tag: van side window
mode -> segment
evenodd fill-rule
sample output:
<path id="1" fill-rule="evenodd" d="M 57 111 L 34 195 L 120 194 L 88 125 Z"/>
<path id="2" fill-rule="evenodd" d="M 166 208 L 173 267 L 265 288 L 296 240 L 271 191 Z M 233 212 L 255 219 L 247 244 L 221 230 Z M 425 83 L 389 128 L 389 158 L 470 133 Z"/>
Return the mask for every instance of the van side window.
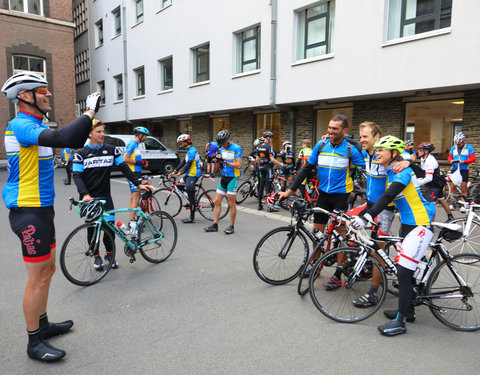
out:
<path id="1" fill-rule="evenodd" d="M 166 147 L 153 138 L 147 138 L 144 143 L 147 150 L 157 150 L 166 151 Z"/>
<path id="2" fill-rule="evenodd" d="M 125 142 L 122 140 L 118 138 L 112 137 L 105 135 L 104 139 L 104 143 L 113 145 L 117 147 L 125 147 Z"/>

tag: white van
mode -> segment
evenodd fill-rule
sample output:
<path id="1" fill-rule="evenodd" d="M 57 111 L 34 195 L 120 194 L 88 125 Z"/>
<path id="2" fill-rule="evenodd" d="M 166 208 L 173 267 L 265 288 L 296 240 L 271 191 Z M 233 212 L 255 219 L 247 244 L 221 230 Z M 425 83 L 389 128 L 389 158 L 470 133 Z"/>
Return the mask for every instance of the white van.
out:
<path id="1" fill-rule="evenodd" d="M 148 169 L 156 173 L 162 173 L 167 174 L 173 171 L 179 163 L 179 159 L 176 151 L 167 147 L 160 141 L 154 137 L 148 136 L 144 143 L 141 143 L 139 147 L 143 158 L 148 161 Z M 126 146 L 134 137 L 134 135 L 120 134 L 106 134 L 104 141 L 107 144 L 111 144 L 119 148 L 124 154 Z"/>

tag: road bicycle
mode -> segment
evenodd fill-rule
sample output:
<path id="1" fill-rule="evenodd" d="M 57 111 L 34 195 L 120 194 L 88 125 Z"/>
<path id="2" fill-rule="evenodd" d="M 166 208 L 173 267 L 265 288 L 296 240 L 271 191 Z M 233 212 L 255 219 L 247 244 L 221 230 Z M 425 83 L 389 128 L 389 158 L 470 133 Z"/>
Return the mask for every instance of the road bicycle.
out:
<path id="1" fill-rule="evenodd" d="M 139 251 L 145 260 L 152 263 L 161 263 L 171 256 L 176 246 L 177 238 L 177 229 L 174 220 L 167 212 L 157 211 L 147 214 L 140 208 L 126 209 L 116 209 L 104 212 L 96 221 L 84 223 L 73 230 L 66 238 L 62 246 L 60 254 L 60 263 L 62 271 L 66 278 L 75 285 L 88 286 L 97 283 L 105 277 L 112 267 L 110 260 L 115 259 L 116 255 L 115 236 L 117 236 L 125 243 L 124 248 L 125 255 L 130 258 L 130 264 L 136 260 L 135 256 Z M 112 221 L 108 220 L 110 215 L 134 211 L 138 220 L 135 231 L 126 233 Z M 96 256 L 106 260 L 100 268 L 95 268 L 94 263 Z M 80 202 L 70 197 L 71 209 L 73 205 L 79 214 L 79 206 Z M 108 252 L 110 258 L 105 258 Z"/>
<path id="2" fill-rule="evenodd" d="M 172 187 L 159 189 L 154 192 L 154 197 L 156 197 L 163 211 L 169 213 L 172 217 L 176 217 L 180 213 L 182 206 L 189 210 L 190 210 L 189 202 L 184 182 L 177 182 L 174 177 Z M 204 178 L 214 182 L 216 181 L 208 175 L 202 173 L 196 185 L 196 191 L 195 195 L 196 205 L 196 210 L 206 219 L 212 221 L 214 220 L 214 202 L 216 193 L 216 189 L 205 190 L 203 186 Z M 228 202 L 222 200 L 220 216 L 219 219 L 223 219 L 228 213 L 230 209 Z"/>
<path id="3" fill-rule="evenodd" d="M 480 254 L 480 216 L 475 211 L 475 209 L 480 208 L 480 204 L 474 203 L 473 198 L 464 198 L 467 200 L 465 201 L 458 200 L 457 203 L 464 206 L 466 214 L 465 217 L 452 220 L 450 223 L 460 225 L 462 234 L 461 238 L 456 241 L 450 243 L 446 246 L 451 255 L 452 254 L 472 253 L 476 254 Z"/>
<path id="4" fill-rule="evenodd" d="M 55 169 L 58 168 L 65 167 L 66 165 L 66 163 L 62 156 L 58 155 L 55 154 L 53 160 L 53 164 Z"/>
<path id="5" fill-rule="evenodd" d="M 253 197 L 258 198 L 258 170 L 254 170 L 251 174 L 249 179 L 245 181 L 239 185 L 235 199 L 237 205 L 242 203 L 249 197 Z"/>
<path id="6" fill-rule="evenodd" d="M 386 297 L 387 272 L 397 273 L 396 266 L 385 252 L 374 241 L 399 241 L 403 239 L 386 236 L 378 236 L 372 231 L 372 237 L 368 236 L 364 228 L 356 229 L 350 226 L 350 231 L 355 237 L 355 247 L 338 248 L 324 254 L 315 264 L 310 274 L 309 283 L 310 296 L 317 309 L 329 318 L 339 322 L 352 323 L 366 319 L 379 310 Z M 414 305 L 427 305 L 435 318 L 448 327 L 461 331 L 472 331 L 480 329 L 480 256 L 476 254 L 459 254 L 451 256 L 442 242 L 458 238 L 460 226 L 455 224 L 435 222 L 431 224 L 441 230 L 435 242 L 430 244 L 430 254 L 426 254 L 415 273 L 414 298 Z M 356 308 L 351 302 L 367 293 L 371 286 L 371 270 L 366 266 L 370 263 L 380 271 L 381 283 L 378 289 L 378 304 L 365 308 Z M 340 274 L 334 287 L 327 289 L 326 284 L 331 284 L 333 276 Z M 375 251 L 384 262 L 385 267 L 372 255 Z"/>
<path id="7" fill-rule="evenodd" d="M 151 213 L 155 211 L 160 211 L 161 209 L 160 204 L 156 198 L 151 191 L 142 193 L 139 202 L 138 207 L 140 207 L 144 213 Z M 149 185 L 149 181 L 157 178 L 161 178 L 163 175 L 156 175 L 148 176 L 142 175 L 142 184 Z"/>

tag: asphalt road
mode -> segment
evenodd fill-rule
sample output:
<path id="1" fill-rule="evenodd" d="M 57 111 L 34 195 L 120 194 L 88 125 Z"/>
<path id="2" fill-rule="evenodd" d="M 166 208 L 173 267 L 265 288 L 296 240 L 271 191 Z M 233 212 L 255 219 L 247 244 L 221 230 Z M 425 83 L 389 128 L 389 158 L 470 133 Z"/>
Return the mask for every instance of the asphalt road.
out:
<path id="1" fill-rule="evenodd" d="M 222 232 L 229 222 L 222 220 L 219 233 L 205 233 L 202 228 L 210 224 L 200 216 L 196 224 L 186 225 L 177 220 L 179 238 L 176 250 L 166 262 L 156 265 L 149 264 L 139 256 L 134 264 L 130 264 L 117 240 L 117 258 L 121 267 L 112 271 L 97 285 L 84 288 L 69 283 L 58 268 L 51 287 L 48 312 L 51 321 L 74 319 L 75 325 L 69 334 L 49 340 L 52 344 L 67 351 L 67 356 L 59 363 L 45 364 L 30 360 L 25 353 L 27 336 L 21 307 L 25 276 L 19 241 L 10 230 L 6 208 L 1 203 L 0 214 L 2 230 L 0 308 L 0 374 L 325 374 L 418 374 L 422 373 L 451 374 L 474 374 L 477 370 L 480 332 L 468 333 L 456 332 L 437 322 L 426 307 L 417 307 L 417 321 L 408 325 L 408 334 L 391 338 L 380 336 L 376 327 L 386 321 L 380 311 L 368 320 L 355 324 L 340 324 L 326 318 L 317 311 L 307 295 L 303 299 L 297 295 L 295 282 L 282 286 L 270 286 L 258 279 L 252 267 L 252 254 L 258 240 L 267 231 L 288 221 L 286 211 L 280 215 L 256 211 L 256 203 L 252 200 L 239 208 L 234 235 L 228 236 Z M 67 234 L 81 222 L 76 213 L 68 211 L 67 197 L 76 195 L 75 186 L 63 186 L 64 170 L 58 170 L 56 178 L 56 224 L 58 253 Z M 112 184 L 114 200 L 117 207 L 128 205 L 128 187 L 122 178 L 115 178 Z M 397 299 L 388 295 L 384 308 L 395 308 Z M 0 172 L 0 188 L 5 183 L 6 171 Z M 184 210 L 177 219 L 188 217 Z M 445 215 L 440 208 L 438 220 Z"/>

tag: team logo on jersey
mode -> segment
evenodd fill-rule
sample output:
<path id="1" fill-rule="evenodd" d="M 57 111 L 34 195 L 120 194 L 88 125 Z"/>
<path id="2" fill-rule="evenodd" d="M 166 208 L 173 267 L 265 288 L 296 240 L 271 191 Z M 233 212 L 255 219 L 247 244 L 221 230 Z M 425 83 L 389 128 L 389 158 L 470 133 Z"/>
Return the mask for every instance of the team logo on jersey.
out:
<path id="1" fill-rule="evenodd" d="M 85 160 L 83 164 L 84 164 L 84 168 L 88 168 L 105 167 L 113 165 L 113 156 L 99 156 L 91 158 Z"/>
<path id="2" fill-rule="evenodd" d="M 108 153 L 108 151 L 107 150 L 103 150 L 103 152 L 102 152 L 104 155 Z"/>

